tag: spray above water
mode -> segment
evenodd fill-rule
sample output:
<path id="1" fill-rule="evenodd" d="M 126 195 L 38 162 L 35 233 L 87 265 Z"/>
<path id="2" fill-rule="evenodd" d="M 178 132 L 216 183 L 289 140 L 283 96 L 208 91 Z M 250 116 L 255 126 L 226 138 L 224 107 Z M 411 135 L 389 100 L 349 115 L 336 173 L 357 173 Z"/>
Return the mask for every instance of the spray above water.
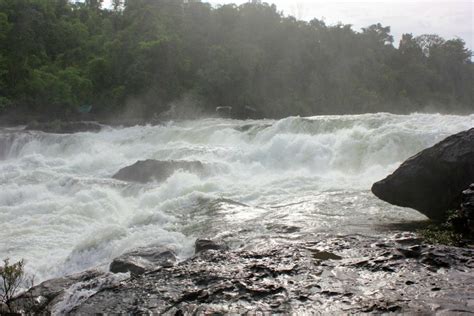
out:
<path id="1" fill-rule="evenodd" d="M 417 212 L 388 205 L 376 199 L 369 191 L 371 184 L 391 172 L 406 158 L 452 134 L 474 126 L 474 116 L 369 114 L 349 116 L 328 116 L 308 118 L 291 117 L 282 120 L 240 121 L 217 119 L 207 119 L 154 126 L 140 126 L 125 128 L 105 128 L 101 132 L 64 135 L 9 129 L 0 131 L 0 257 L 26 258 L 28 268 L 40 280 L 107 264 L 115 257 L 127 250 L 154 243 L 173 247 L 182 258 L 191 255 L 194 238 L 208 235 L 231 236 L 244 239 L 278 236 L 291 232 L 294 239 L 309 233 L 326 231 L 375 233 L 378 225 L 400 221 L 424 219 Z M 120 169 L 146 159 L 200 161 L 207 170 L 201 174 L 179 169 L 162 182 L 134 183 L 112 179 L 113 175 Z"/>

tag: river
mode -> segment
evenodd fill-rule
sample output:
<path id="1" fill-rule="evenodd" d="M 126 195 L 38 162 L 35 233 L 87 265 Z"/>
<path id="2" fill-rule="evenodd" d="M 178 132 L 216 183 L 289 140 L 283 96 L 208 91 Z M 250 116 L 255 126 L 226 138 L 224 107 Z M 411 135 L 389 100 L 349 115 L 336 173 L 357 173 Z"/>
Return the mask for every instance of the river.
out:
<path id="1" fill-rule="evenodd" d="M 474 116 L 458 116 L 435 114 L 398 115 L 378 113 L 374 114 L 342 116 L 291 117 L 280 120 L 243 121 L 220 119 L 207 119 L 169 123 L 155 126 L 106 127 L 99 133 L 53 134 L 24 130 L 20 127 L 0 129 L 0 258 L 25 259 L 27 271 L 40 281 L 93 267 L 106 267 L 112 259 L 127 250 L 150 244 L 161 244 L 174 248 L 182 259 L 192 255 L 195 237 L 221 238 L 236 246 L 257 240 L 270 243 L 278 238 L 301 240 L 318 233 L 379 235 L 393 229 L 394 224 L 425 220 L 424 216 L 414 210 L 395 207 L 379 200 L 370 193 L 372 183 L 385 177 L 407 158 L 452 134 L 474 126 Z M 201 161 L 206 167 L 206 174 L 193 174 L 180 169 L 164 182 L 143 184 L 123 182 L 111 178 L 120 169 L 143 159 Z"/>

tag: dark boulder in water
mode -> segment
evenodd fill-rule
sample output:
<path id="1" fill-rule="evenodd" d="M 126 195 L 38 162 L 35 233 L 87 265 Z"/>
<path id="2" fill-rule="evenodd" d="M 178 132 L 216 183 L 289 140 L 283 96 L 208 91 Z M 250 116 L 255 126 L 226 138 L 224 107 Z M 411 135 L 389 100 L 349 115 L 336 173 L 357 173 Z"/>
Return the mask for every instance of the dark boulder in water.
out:
<path id="1" fill-rule="evenodd" d="M 147 271 L 151 271 L 161 267 L 169 267 L 175 264 L 177 260 L 175 252 L 170 249 L 158 246 L 151 246 L 147 247 L 143 247 L 126 253 L 114 259 L 110 265 L 110 272 L 117 273 L 124 273 L 129 272 L 134 275 L 144 274 Z"/>
<path id="2" fill-rule="evenodd" d="M 114 179 L 144 183 L 152 181 L 163 181 L 165 180 L 178 170 L 181 169 L 194 173 L 201 174 L 204 172 L 204 167 L 202 163 L 198 161 L 169 161 L 147 160 L 139 161 L 132 165 L 121 169 L 113 176 Z"/>
<path id="3" fill-rule="evenodd" d="M 451 136 L 430 148 L 424 150 L 406 161 L 392 174 L 372 186 L 372 192 L 381 199 L 395 205 L 416 209 L 430 218 L 436 220 L 444 220 L 447 211 L 457 209 L 462 201 L 462 191 L 474 181 L 474 128 Z"/>
<path id="4" fill-rule="evenodd" d="M 98 132 L 102 129 L 102 125 L 95 122 L 85 121 L 62 121 L 56 120 L 56 121 L 41 123 L 36 122 L 29 124 L 26 128 L 26 130 L 36 130 L 45 132 L 49 133 L 53 133 L 64 134 L 82 132 Z"/>

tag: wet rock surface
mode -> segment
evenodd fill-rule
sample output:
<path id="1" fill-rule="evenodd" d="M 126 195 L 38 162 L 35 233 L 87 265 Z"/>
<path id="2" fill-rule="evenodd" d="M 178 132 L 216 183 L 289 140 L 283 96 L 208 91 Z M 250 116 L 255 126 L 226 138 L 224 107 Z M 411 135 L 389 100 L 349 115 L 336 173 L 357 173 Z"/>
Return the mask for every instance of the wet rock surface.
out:
<path id="1" fill-rule="evenodd" d="M 70 309 L 79 304 L 100 290 L 109 287 L 115 287 L 119 282 L 127 277 L 128 275 L 107 273 L 97 270 L 90 270 L 64 277 L 46 281 L 32 288 L 27 292 L 21 295 L 15 299 L 12 305 L 14 310 L 25 314 L 64 314 L 70 311 Z"/>
<path id="2" fill-rule="evenodd" d="M 204 171 L 204 167 L 202 163 L 198 161 L 165 161 L 153 160 L 138 161 L 132 165 L 121 169 L 112 177 L 115 179 L 142 183 L 146 183 L 152 181 L 164 181 L 176 171 L 182 169 L 193 173 L 202 174 Z"/>
<path id="3" fill-rule="evenodd" d="M 277 314 L 300 313 L 421 313 L 462 314 L 474 311 L 474 250 L 443 246 L 429 246 L 420 243 L 416 235 L 404 233 L 382 239 L 357 235 L 347 236 L 314 236 L 314 241 L 294 242 L 287 241 L 265 240 L 235 250 L 213 249 L 199 252 L 193 257 L 174 265 L 147 272 L 115 283 L 111 282 L 79 301 L 60 302 L 70 314 L 116 313 L 181 315 L 191 314 L 256 313 L 260 312 Z M 38 310 L 46 312 L 58 307 L 50 303 Z M 41 295 L 41 285 L 32 291 Z"/>
<path id="4" fill-rule="evenodd" d="M 204 251 L 211 250 L 228 250 L 228 248 L 224 243 L 211 240 L 207 239 L 197 239 L 195 243 L 195 252 L 196 254 Z"/>
<path id="5" fill-rule="evenodd" d="M 129 272 L 133 275 L 137 275 L 145 273 L 145 272 L 157 269 L 161 267 L 169 267 L 175 264 L 177 260 L 175 252 L 171 249 L 165 247 L 155 246 L 148 247 L 143 247 L 126 253 L 114 259 L 110 265 L 110 271 L 114 273 L 125 273 Z"/>
<path id="6" fill-rule="evenodd" d="M 471 184 L 474 180 L 474 128 L 451 136 L 430 148 L 426 149 L 406 161 L 392 174 L 373 185 L 372 192 L 379 198 L 395 205 L 414 208 L 432 219 L 438 220 L 446 218 L 446 211 L 457 209 L 462 201 L 461 192 Z"/>

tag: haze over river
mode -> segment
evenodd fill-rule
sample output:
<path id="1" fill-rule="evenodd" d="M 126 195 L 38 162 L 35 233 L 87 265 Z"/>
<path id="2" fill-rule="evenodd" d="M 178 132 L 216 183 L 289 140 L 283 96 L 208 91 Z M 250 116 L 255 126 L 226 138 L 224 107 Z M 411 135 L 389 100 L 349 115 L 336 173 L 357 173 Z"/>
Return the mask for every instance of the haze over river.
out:
<path id="1" fill-rule="evenodd" d="M 122 128 L 106 127 L 99 133 L 54 134 L 32 131 L 23 131 L 21 127 L 0 130 L 0 258 L 26 259 L 28 271 L 36 276 L 36 282 L 97 266 L 106 267 L 112 259 L 127 250 L 150 244 L 162 244 L 175 248 L 182 259 L 192 255 L 194 239 L 198 237 L 223 238 L 236 246 L 253 242 L 273 242 L 280 239 L 295 240 L 305 239 L 320 233 L 377 235 L 386 233 L 394 224 L 427 219 L 417 211 L 395 207 L 379 200 L 369 192 L 372 183 L 385 177 L 409 157 L 454 133 L 474 127 L 474 116 L 457 116 L 433 114 L 396 115 L 380 113 L 376 114 L 342 116 L 292 117 L 280 120 L 243 121 L 220 119 L 208 119 L 168 123 L 164 125 Z M 143 184 L 123 182 L 111 178 L 119 169 L 144 159 L 201 161 L 205 166 L 205 174 L 195 174 L 182 170 L 176 172 L 164 182 Z"/>

